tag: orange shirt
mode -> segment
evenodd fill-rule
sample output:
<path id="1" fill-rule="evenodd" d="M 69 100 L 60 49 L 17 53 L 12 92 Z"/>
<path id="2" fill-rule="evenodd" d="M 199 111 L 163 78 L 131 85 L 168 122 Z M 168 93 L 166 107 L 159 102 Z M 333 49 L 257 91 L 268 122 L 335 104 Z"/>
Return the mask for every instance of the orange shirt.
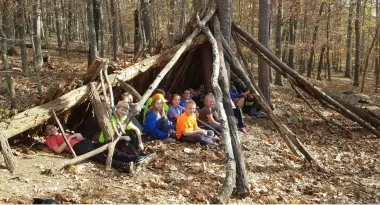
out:
<path id="1" fill-rule="evenodd" d="M 199 127 L 197 125 L 196 117 L 194 114 L 190 115 L 188 115 L 185 111 L 184 113 L 180 115 L 177 119 L 176 128 L 176 135 L 177 139 L 180 139 L 184 131 L 192 131 Z"/>

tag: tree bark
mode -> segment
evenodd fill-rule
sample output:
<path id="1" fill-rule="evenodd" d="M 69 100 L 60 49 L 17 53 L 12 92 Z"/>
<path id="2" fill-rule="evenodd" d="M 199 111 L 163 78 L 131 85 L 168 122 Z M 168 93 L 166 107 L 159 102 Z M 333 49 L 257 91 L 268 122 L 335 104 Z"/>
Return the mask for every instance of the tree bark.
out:
<path id="1" fill-rule="evenodd" d="M 269 48 L 269 35 L 270 13 L 270 0 L 260 0 L 259 3 L 259 35 L 258 39 L 260 43 L 268 48 Z M 271 104 L 271 100 L 270 83 L 269 78 L 270 80 L 269 66 L 262 60 L 264 59 L 259 58 L 258 61 L 258 85 L 260 89 L 260 90 L 263 94 L 264 98 L 268 104 Z"/>
<path id="2" fill-rule="evenodd" d="M 353 86 L 359 86 L 359 80 L 360 62 L 360 22 L 359 24 L 361 13 L 360 15 L 361 0 L 357 0 L 356 3 L 356 10 L 355 29 L 355 60 L 354 75 L 354 79 Z"/>
<path id="3" fill-rule="evenodd" d="M 34 37 L 34 71 L 36 72 L 37 78 L 37 87 L 39 95 L 42 96 L 43 94 L 40 76 L 40 70 L 43 64 L 42 54 L 41 43 L 41 0 L 37 0 L 36 6 L 35 4 L 34 6 L 35 10 L 34 11 Z"/>
<path id="4" fill-rule="evenodd" d="M 368 53 L 365 60 L 364 69 L 362 79 L 361 89 L 360 92 L 364 92 L 365 77 L 366 77 L 368 65 L 369 63 L 369 58 L 372 51 L 373 47 L 375 43 L 378 39 L 379 28 L 380 24 L 378 24 L 376 30 L 375 35 L 370 46 Z"/>
<path id="5" fill-rule="evenodd" d="M 19 34 L 20 42 L 21 57 L 22 63 L 22 71 L 24 75 L 28 75 L 29 71 L 28 64 L 28 58 L 26 46 L 26 42 L 25 24 L 25 1 L 23 0 L 18 0 L 18 4 L 20 8 L 18 9 L 17 14 L 17 24 L 16 26 Z"/>
<path id="6" fill-rule="evenodd" d="M 319 22 L 320 22 L 323 10 L 323 9 L 325 2 L 322 2 L 320 5 L 319 11 L 319 15 L 317 19 L 316 24 L 314 28 L 314 30 L 311 44 L 312 44 L 311 50 L 310 52 L 310 56 L 308 61 L 307 72 L 307 77 L 310 78 L 313 70 L 314 59 L 315 45 L 317 37 L 317 35 L 319 27 Z"/>
<path id="7" fill-rule="evenodd" d="M 220 87 L 218 83 L 218 79 L 220 72 L 218 67 L 224 67 L 223 47 L 221 42 L 220 35 L 220 24 L 217 16 L 214 17 L 214 21 L 215 39 L 212 35 L 211 31 L 201 23 L 198 16 L 198 25 L 206 35 L 211 43 L 213 54 L 213 71 L 211 80 L 213 89 L 215 94 L 216 104 L 216 108 L 220 117 L 221 129 L 221 136 L 223 136 L 223 141 L 227 159 L 226 172 L 226 176 L 222 187 L 219 192 L 218 200 L 226 205 L 232 193 L 234 186 L 236 182 L 236 164 L 232 147 L 230 132 L 229 126 L 226 113 L 223 104 L 223 95 Z"/>
<path id="8" fill-rule="evenodd" d="M 282 32 L 282 27 L 283 9 L 283 0 L 278 0 L 277 10 L 276 23 L 276 35 L 275 40 L 276 38 L 275 45 L 276 49 L 275 52 L 276 56 L 281 60 L 282 60 L 282 40 L 281 36 Z M 274 84 L 279 86 L 283 86 L 283 82 L 282 75 L 278 72 L 276 70 L 275 82 Z M 248 68 L 246 64 L 245 66 Z"/>
<path id="9" fill-rule="evenodd" d="M 0 35 L 2 39 L 1 42 L 1 55 L 4 71 L 8 71 L 10 70 L 9 66 L 9 62 L 7 54 L 7 45 L 6 36 L 2 28 L 0 26 Z M 8 87 L 11 103 L 11 107 L 14 108 L 16 108 L 16 96 L 14 84 L 13 80 L 9 72 L 6 72 L 5 75 Z"/>
<path id="10" fill-rule="evenodd" d="M 117 60 L 117 56 L 118 42 L 117 44 L 118 36 L 118 29 L 117 16 L 116 3 L 115 1 L 117 0 L 110 0 L 111 15 L 112 21 L 112 36 L 113 60 L 115 61 Z"/>
<path id="11" fill-rule="evenodd" d="M 324 53 L 326 49 L 326 47 L 324 44 L 321 49 L 321 52 L 318 65 L 317 76 L 317 80 L 322 80 L 321 75 L 323 63 Z"/>
<path id="12" fill-rule="evenodd" d="M 94 23 L 93 4 L 93 0 L 87 0 L 87 18 L 88 28 L 89 46 L 88 65 L 89 67 L 91 64 L 98 55 L 97 44 L 96 39 L 96 35 Z M 112 1 L 114 0 L 110 0 Z"/>
<path id="13" fill-rule="evenodd" d="M 12 173 L 14 172 L 16 164 L 11 150 L 10 146 L 6 137 L 4 133 L 0 130 L 0 149 L 4 159 L 7 169 Z M 2 30 L 1 27 L 0 29 Z"/>
<path id="14" fill-rule="evenodd" d="M 354 0 L 349 0 L 349 13 L 347 22 L 348 22 L 347 28 L 347 32 L 346 49 L 346 60 L 345 75 L 343 76 L 350 78 L 351 76 L 351 62 L 352 38 L 352 26 L 353 8 L 354 8 L 353 3 Z"/>
<path id="15" fill-rule="evenodd" d="M 62 35 L 62 30 L 61 32 L 62 24 L 61 26 L 62 22 L 61 15 L 59 14 L 60 10 L 60 5 L 58 1 L 56 0 L 54 0 L 55 21 L 56 29 L 57 41 L 59 54 L 61 54 L 62 42 L 63 42 Z"/>

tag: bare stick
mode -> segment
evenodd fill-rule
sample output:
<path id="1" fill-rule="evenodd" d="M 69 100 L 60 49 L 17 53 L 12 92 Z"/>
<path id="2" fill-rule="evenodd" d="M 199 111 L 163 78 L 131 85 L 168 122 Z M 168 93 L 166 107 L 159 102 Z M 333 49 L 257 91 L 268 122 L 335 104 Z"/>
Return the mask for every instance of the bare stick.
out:
<path id="1" fill-rule="evenodd" d="M 220 133 L 215 129 L 206 123 L 201 120 L 197 118 L 197 121 L 201 123 L 203 125 L 209 128 L 214 131 L 217 135 L 222 136 L 221 133 Z"/>
<path id="2" fill-rule="evenodd" d="M 294 91 L 298 94 L 305 103 L 314 111 L 317 115 L 328 123 L 332 124 L 344 130 L 345 131 L 351 136 L 352 134 L 350 131 L 338 123 L 336 122 L 332 119 L 328 119 L 320 112 L 313 107 L 307 100 L 300 91 L 297 90 L 297 89 L 292 82 L 288 79 L 289 82 Z"/>
<path id="3" fill-rule="evenodd" d="M 117 80 L 122 88 L 129 93 L 138 101 L 141 99 L 141 96 L 133 87 L 129 85 L 125 82 L 118 78 L 117 79 Z"/>
<path id="4" fill-rule="evenodd" d="M 66 144 L 69 148 L 71 153 L 72 153 L 73 157 L 74 158 L 78 157 L 77 156 L 71 145 L 67 139 L 66 136 L 65 132 L 56 114 L 54 110 L 52 110 L 53 115 L 59 127 L 59 129 Z"/>
<path id="5" fill-rule="evenodd" d="M 107 94 L 104 82 L 103 72 L 103 68 L 102 68 L 99 73 L 101 82 L 101 86 L 105 102 L 107 103 L 105 104 L 109 104 L 109 100 Z"/>
<path id="6" fill-rule="evenodd" d="M 218 83 L 218 78 L 220 74 L 219 66 L 225 66 L 220 63 L 224 63 L 223 58 L 223 51 L 219 52 L 222 46 L 218 46 L 216 39 L 212 35 L 211 31 L 205 25 L 200 22 L 198 15 L 197 16 L 197 23 L 198 25 L 206 35 L 212 46 L 213 59 L 213 70 L 211 82 L 213 89 L 215 93 L 216 103 L 216 108 L 218 112 L 220 117 L 221 129 L 223 136 L 224 140 L 223 140 L 226 153 L 227 157 L 226 176 L 222 187 L 219 192 L 218 200 L 223 203 L 227 203 L 231 195 L 236 182 L 236 163 L 233 152 L 229 126 L 228 123 L 227 115 L 224 109 L 223 102 L 223 94 L 221 89 Z M 220 28 L 220 24 L 218 19 L 216 15 L 214 15 L 214 27 Z M 215 32 L 218 38 L 220 39 L 220 32 Z M 208 126 L 207 124 L 198 119 L 196 119 L 206 126 Z"/>
<path id="7" fill-rule="evenodd" d="M 15 160 L 14 160 L 12 152 L 9 144 L 7 139 L 2 131 L 0 129 L 0 149 L 4 158 L 5 163 L 8 170 L 12 173 L 14 172 L 15 166 Z"/>
<path id="8" fill-rule="evenodd" d="M 109 110 L 113 110 L 112 109 L 114 105 L 114 98 L 113 93 L 112 86 L 109 79 L 108 74 L 108 66 L 106 66 L 104 70 L 102 71 L 104 71 L 104 75 L 109 89 L 110 101 L 108 105 L 109 106 Z"/>

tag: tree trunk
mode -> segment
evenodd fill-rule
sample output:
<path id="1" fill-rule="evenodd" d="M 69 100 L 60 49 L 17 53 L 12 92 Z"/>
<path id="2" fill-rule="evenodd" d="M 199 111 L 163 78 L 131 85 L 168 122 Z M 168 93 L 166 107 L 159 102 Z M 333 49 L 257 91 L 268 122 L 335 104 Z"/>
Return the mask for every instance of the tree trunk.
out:
<path id="1" fill-rule="evenodd" d="M 282 34 L 281 36 L 282 31 L 282 27 L 283 9 L 283 0 L 278 0 L 277 10 L 276 25 L 276 38 L 275 36 L 276 42 L 276 48 L 275 53 L 277 57 L 281 60 L 282 60 Z M 283 86 L 283 82 L 282 75 L 278 72 L 276 70 L 275 85 Z M 248 70 L 248 67 L 247 68 Z"/>
<path id="2" fill-rule="evenodd" d="M 354 4 L 353 0 L 349 0 L 349 13 L 347 22 L 348 22 L 347 28 L 347 32 L 346 49 L 346 62 L 345 75 L 343 76 L 350 78 L 351 76 L 351 60 L 352 42 L 352 21 Z"/>
<path id="3" fill-rule="evenodd" d="M 37 87 L 39 95 L 42 96 L 43 94 L 40 76 L 40 69 L 42 68 L 43 62 L 42 56 L 41 41 L 41 0 L 37 0 L 36 6 L 35 4 L 34 7 L 35 14 L 34 19 L 34 46 L 34 57 L 35 55 L 34 62 L 34 71 L 36 72 L 37 78 Z"/>
<path id="4" fill-rule="evenodd" d="M 7 51 L 8 55 L 15 55 L 14 40 L 15 36 L 14 29 L 14 19 L 13 14 L 12 1 L 10 0 L 3 0 L 3 25 L 3 32 L 5 33 L 7 41 Z"/>
<path id="5" fill-rule="evenodd" d="M 21 57 L 22 63 L 22 70 L 24 75 L 28 75 L 29 71 L 28 64 L 28 58 L 26 46 L 26 42 L 25 23 L 25 1 L 23 0 L 18 0 L 19 10 L 18 8 L 17 15 L 17 29 L 19 34 L 20 42 Z"/>
<path id="6" fill-rule="evenodd" d="M 1 57 L 4 70 L 4 71 L 8 71 L 10 70 L 9 65 L 9 61 L 7 55 L 7 45 L 6 36 L 1 26 L 0 28 L 1 44 Z M 10 97 L 11 101 L 11 106 L 12 108 L 16 108 L 16 96 L 13 79 L 9 73 L 10 72 L 6 72 L 5 75 L 8 87 Z M 5 15 L 7 14 L 6 10 L 5 12 L 4 10 Z"/>
<path id="7" fill-rule="evenodd" d="M 141 0 L 141 18 L 143 23 L 144 29 L 145 38 L 149 45 L 149 48 L 147 48 L 150 52 L 153 46 L 152 42 L 153 44 L 153 33 L 151 20 L 150 13 L 151 6 L 150 5 L 150 1 L 148 0 Z"/>
<path id="8" fill-rule="evenodd" d="M 61 54 L 62 42 L 62 30 L 61 32 L 62 24 L 61 26 L 62 22 L 61 15 L 59 14 L 60 10 L 60 3 L 56 0 L 54 0 L 54 7 L 55 15 L 56 29 L 57 41 L 59 53 Z"/>
<path id="9" fill-rule="evenodd" d="M 290 8 L 291 15 L 289 19 L 289 49 L 288 64 L 291 68 L 295 69 L 294 66 L 294 55 L 295 37 L 295 26 L 296 22 L 295 17 L 296 14 L 295 13 L 296 8 L 295 1 L 293 1 L 291 5 L 291 10 Z"/>
<path id="10" fill-rule="evenodd" d="M 259 3 L 259 35 L 258 39 L 260 43 L 268 48 L 269 48 L 269 35 L 270 13 L 270 0 L 260 0 Z M 265 63 L 263 59 L 259 58 L 258 63 L 258 85 L 267 103 L 271 105 L 270 87 L 269 76 L 269 66 Z"/>
<path id="11" fill-rule="evenodd" d="M 117 43 L 118 37 L 118 27 L 117 16 L 116 3 L 115 1 L 117 0 L 110 0 L 111 15 L 112 19 L 112 36 L 113 54 L 113 60 L 116 61 L 117 59 L 118 41 Z"/>
<path id="12" fill-rule="evenodd" d="M 106 27 L 104 26 L 106 25 L 104 19 L 104 15 L 102 3 L 98 6 L 100 6 L 99 11 L 100 9 L 100 50 L 99 48 L 100 52 L 100 57 L 104 58 L 103 57 L 105 56 L 105 49 L 104 36 Z"/>
<path id="13" fill-rule="evenodd" d="M 357 0 L 356 3 L 356 10 L 355 29 L 355 64 L 354 75 L 354 79 L 353 86 L 359 86 L 359 80 L 360 62 L 360 22 L 359 24 L 361 14 L 360 13 L 361 4 L 361 0 Z"/>
<path id="14" fill-rule="evenodd" d="M 101 0 L 93 0 L 93 18 L 95 31 L 96 41 L 96 45 L 98 51 L 99 49 L 99 35 L 101 20 L 101 13 L 100 8 L 101 4 Z"/>
<path id="15" fill-rule="evenodd" d="M 169 3 L 170 12 L 171 14 L 169 18 L 168 29 L 168 35 L 169 43 L 171 46 L 174 42 L 175 33 L 174 30 L 174 18 L 175 14 L 174 10 L 175 4 L 176 3 L 175 0 L 170 0 Z"/>
<path id="16" fill-rule="evenodd" d="M 126 39 L 124 29 L 122 22 L 122 18 L 121 14 L 120 5 L 118 1 L 117 7 L 118 17 L 117 22 L 118 20 L 118 26 L 120 34 L 120 44 L 123 48 L 124 47 L 126 42 L 125 43 Z"/>
<path id="17" fill-rule="evenodd" d="M 330 38 L 329 34 L 330 30 L 330 25 L 331 7 L 329 3 L 328 5 L 327 17 L 326 34 L 326 39 L 327 43 L 326 48 L 326 56 L 328 77 L 328 81 L 331 81 L 331 71 L 330 54 Z"/>
<path id="18" fill-rule="evenodd" d="M 202 25 L 198 16 L 198 25 L 207 36 L 212 46 L 213 56 L 214 60 L 213 61 L 212 86 L 215 93 L 216 103 L 217 101 L 216 107 L 220 117 L 221 129 L 222 134 L 224 143 L 224 146 L 227 158 L 226 172 L 226 176 L 222 187 L 219 192 L 219 201 L 225 204 L 227 203 L 233 191 L 234 186 L 236 182 L 236 163 L 234 157 L 234 153 L 232 147 L 230 132 L 226 113 L 223 104 L 223 95 L 221 87 L 218 83 L 218 77 L 220 76 L 220 72 L 219 68 L 226 70 L 224 63 L 223 51 L 223 47 L 221 41 L 220 24 L 217 15 L 214 19 L 214 27 L 215 39 L 212 35 L 211 31 L 206 27 Z M 229 99 L 229 96 L 224 96 L 228 98 L 224 100 Z"/>
<path id="19" fill-rule="evenodd" d="M 375 93 L 378 93 L 378 89 L 380 82 L 380 48 L 380 40 L 378 39 L 377 38 L 376 49 L 377 53 L 375 60 Z M 379 18 L 380 13 L 380 9 L 379 0 L 376 0 L 376 14 L 377 26 L 379 26 L 380 24 L 380 16 Z"/>
<path id="20" fill-rule="evenodd" d="M 360 37 L 360 49 L 361 51 L 365 51 L 366 50 L 366 46 L 364 42 L 365 42 L 365 38 L 364 33 L 365 35 L 365 30 L 364 28 L 359 32 L 361 32 Z M 365 24 L 364 22 L 366 22 L 366 12 L 367 0 L 364 0 L 362 7 L 361 17 L 360 19 L 363 23 L 363 25 Z M 360 64 L 364 63 L 362 62 L 364 58 L 365 54 L 365 52 L 360 52 Z M 359 74 L 361 74 L 363 70 L 363 66 L 361 65 L 359 70 Z"/>
<path id="21" fill-rule="evenodd" d="M 97 57 L 98 57 L 98 52 L 97 48 L 96 35 L 94 23 L 94 17 L 93 10 L 94 12 L 93 5 L 93 0 L 88 0 L 87 3 L 87 19 L 88 27 L 89 45 L 88 66 L 90 66 L 93 60 Z M 111 0 L 111 2 L 113 1 L 115 0 Z"/>
<path id="22" fill-rule="evenodd" d="M 322 68 L 323 66 L 323 60 L 325 49 L 326 51 L 326 47 L 324 44 L 321 49 L 321 52 L 318 65 L 317 78 L 317 80 L 322 80 L 321 75 Z"/>
<path id="23" fill-rule="evenodd" d="M 312 46 L 309 59 L 308 62 L 307 73 L 307 77 L 309 77 L 310 79 L 313 69 L 314 60 L 315 44 L 316 42 L 319 25 L 320 20 L 322 15 L 323 9 L 325 2 L 323 2 L 320 4 L 319 15 L 315 25 L 313 35 L 311 45 L 312 43 Z"/>
<path id="24" fill-rule="evenodd" d="M 373 47 L 375 43 L 378 39 L 379 28 L 380 24 L 378 24 L 376 30 L 376 32 L 371 44 L 367 55 L 365 61 L 363 76 L 362 77 L 361 92 L 364 92 L 364 89 L 365 79 L 367 71 L 369 60 L 370 55 L 372 51 Z"/>
<path id="25" fill-rule="evenodd" d="M 4 135 L 0 129 L 0 149 L 4 159 L 7 169 L 12 173 L 14 172 L 15 166 L 15 162 L 10 146 L 6 137 L 5 134 Z M 1 32 L 5 37 L 4 31 L 3 33 L 2 28 L 0 28 Z"/>

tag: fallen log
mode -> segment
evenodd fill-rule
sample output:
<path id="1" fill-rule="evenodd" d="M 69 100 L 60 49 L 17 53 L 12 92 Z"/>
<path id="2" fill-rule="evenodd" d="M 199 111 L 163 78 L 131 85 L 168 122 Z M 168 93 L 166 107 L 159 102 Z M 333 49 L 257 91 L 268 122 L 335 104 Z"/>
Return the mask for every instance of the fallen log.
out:
<path id="1" fill-rule="evenodd" d="M 136 101 L 139 101 L 141 99 L 141 95 L 131 86 L 125 82 L 117 78 L 117 80 L 122 88 L 127 92 L 133 96 Z"/>
<path id="2" fill-rule="evenodd" d="M 328 95 L 319 88 L 315 86 L 308 81 L 302 76 L 280 60 L 267 48 L 254 39 L 252 36 L 235 23 L 233 21 L 232 25 L 233 29 L 240 35 L 248 41 L 267 58 L 275 64 L 280 69 L 296 80 L 299 87 L 307 92 L 311 92 L 313 97 L 320 99 L 332 106 L 341 114 L 351 120 L 357 123 L 378 137 L 380 137 L 380 132 L 374 127 L 361 118 L 356 114 L 346 108 Z"/>

